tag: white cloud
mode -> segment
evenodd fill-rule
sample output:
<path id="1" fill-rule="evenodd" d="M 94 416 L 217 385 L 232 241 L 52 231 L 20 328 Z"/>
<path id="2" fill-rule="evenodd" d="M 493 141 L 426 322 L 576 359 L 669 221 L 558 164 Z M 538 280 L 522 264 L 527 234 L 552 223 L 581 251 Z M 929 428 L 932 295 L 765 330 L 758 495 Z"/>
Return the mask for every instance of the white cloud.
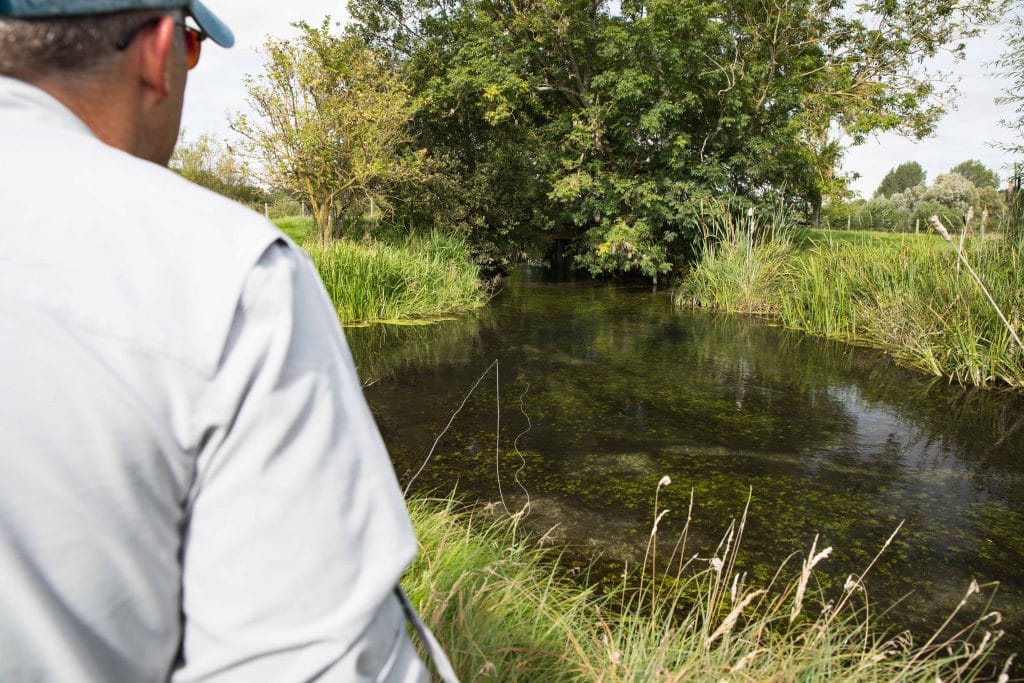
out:
<path id="1" fill-rule="evenodd" d="M 929 182 L 955 165 L 969 159 L 977 159 L 1006 179 L 1013 159 L 1010 155 L 992 147 L 990 143 L 1009 138 L 1010 132 L 998 124 L 1000 118 L 1009 118 L 1012 107 L 995 105 L 994 99 L 1001 94 L 1005 83 L 991 74 L 985 63 L 996 59 L 1003 49 L 1000 27 L 992 27 L 984 35 L 967 42 L 967 59 L 958 64 L 946 63 L 941 67 L 960 77 L 957 109 L 947 114 L 940 123 L 934 136 L 916 143 L 896 135 L 886 134 L 848 151 L 843 164 L 843 171 L 860 173 L 861 177 L 851 186 L 864 197 L 869 199 L 888 171 L 903 162 L 916 161 L 925 168 Z"/>

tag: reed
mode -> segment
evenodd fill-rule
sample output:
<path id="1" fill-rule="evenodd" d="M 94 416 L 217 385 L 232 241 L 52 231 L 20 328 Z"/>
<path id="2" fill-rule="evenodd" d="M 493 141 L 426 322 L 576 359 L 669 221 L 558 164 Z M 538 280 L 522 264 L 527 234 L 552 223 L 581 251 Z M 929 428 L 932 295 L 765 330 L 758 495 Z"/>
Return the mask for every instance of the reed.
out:
<path id="1" fill-rule="evenodd" d="M 413 236 L 405 244 L 395 245 L 337 240 L 324 245 L 308 241 L 305 247 L 316 266 L 327 291 L 343 324 L 365 324 L 370 322 L 421 319 L 472 309 L 485 302 L 485 294 L 477 277 L 478 271 L 465 244 L 457 238 L 438 233 L 425 236 Z"/>
<path id="2" fill-rule="evenodd" d="M 463 680 L 536 681 L 739 681 L 844 680 L 848 681 L 991 680 L 1000 675 L 991 651 L 1001 635 L 994 627 L 1000 619 L 975 594 L 981 588 L 973 583 L 951 617 L 921 644 L 906 633 L 884 634 L 872 623 L 865 572 L 849 578 L 837 595 L 826 595 L 813 580 L 817 565 L 825 563 L 831 550 L 813 546 L 799 568 L 784 562 L 768 585 L 752 586 L 737 567 L 747 512 L 730 526 L 712 558 L 701 558 L 686 549 L 686 532 L 673 542 L 668 563 L 653 562 L 659 536 L 655 522 L 648 560 L 607 594 L 565 580 L 549 554 L 532 546 L 520 529 L 518 516 L 496 519 L 483 508 L 460 509 L 452 498 L 441 500 L 413 499 L 409 505 L 420 541 L 420 556 L 410 568 L 402 584 L 438 636 Z M 954 628 L 952 616 L 981 606 L 983 615 L 963 628 Z M 655 572 L 654 565 L 671 567 L 668 573 Z M 1003 681 L 1010 662 L 1004 663 Z"/>
<path id="3" fill-rule="evenodd" d="M 703 256 L 693 268 L 677 293 L 677 299 L 687 301 L 690 305 L 713 308 L 726 311 L 759 314 L 778 313 L 778 302 L 772 295 L 781 285 L 792 248 L 789 224 L 783 221 L 761 220 L 751 211 L 739 214 L 725 211 L 713 213 L 703 225 L 703 233 L 697 244 Z"/>
<path id="4" fill-rule="evenodd" d="M 772 313 L 786 326 L 833 339 L 883 349 L 902 364 L 967 385 L 1024 388 L 1024 350 L 1017 342 L 1024 318 L 1024 272 L 1018 267 L 1024 245 L 1005 239 L 958 238 L 956 244 L 942 242 L 930 235 L 899 235 L 876 239 L 868 234 L 853 235 L 818 231 L 776 249 L 767 244 L 755 245 L 750 262 L 771 261 L 760 269 L 781 275 L 759 281 L 756 307 L 729 293 L 745 286 L 749 273 L 740 276 L 720 258 L 721 248 L 706 251 L 690 277 L 680 286 L 675 300 L 683 305 L 715 305 L 732 312 Z"/>

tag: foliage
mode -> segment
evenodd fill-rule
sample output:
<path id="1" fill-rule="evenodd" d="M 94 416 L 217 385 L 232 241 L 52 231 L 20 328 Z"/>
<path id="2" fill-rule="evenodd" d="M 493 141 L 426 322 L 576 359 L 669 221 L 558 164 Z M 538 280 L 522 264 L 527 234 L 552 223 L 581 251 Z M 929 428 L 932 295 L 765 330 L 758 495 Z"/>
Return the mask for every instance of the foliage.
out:
<path id="1" fill-rule="evenodd" d="M 976 188 L 972 182 L 963 176 L 952 172 L 937 177 L 932 185 L 928 187 L 921 198 L 922 202 L 933 202 L 957 214 L 959 218 L 956 223 L 963 225 L 963 218 L 970 208 L 979 206 L 979 196 Z"/>
<path id="2" fill-rule="evenodd" d="M 908 222 L 918 226 L 922 225 L 927 226 L 932 215 L 937 215 L 947 224 L 963 225 L 967 208 L 972 205 L 972 185 L 960 176 L 948 175 L 938 177 L 932 187 L 917 185 L 891 196 L 891 200 L 900 212 L 907 216 Z"/>
<path id="3" fill-rule="evenodd" d="M 906 230 L 910 225 L 908 213 L 900 208 L 895 201 L 882 197 L 876 197 L 862 204 L 857 214 L 857 229 L 883 231 L 899 231 Z"/>
<path id="4" fill-rule="evenodd" d="M 336 215 L 351 225 L 366 215 L 372 221 L 388 210 L 395 187 L 418 180 L 423 170 L 423 154 L 404 149 L 409 140 L 408 123 L 414 108 L 406 87 L 386 62 L 355 38 L 332 35 L 329 17 L 319 27 L 297 22 L 298 37 L 292 40 L 269 39 L 264 46 L 264 73 L 246 78 L 249 103 L 257 115 L 254 119 L 240 113 L 232 118 L 232 127 L 244 137 L 243 148 L 259 164 L 265 183 L 303 198 L 311 207 L 322 242 L 334 236 Z"/>
<path id="5" fill-rule="evenodd" d="M 1003 228 L 1007 226 L 1008 220 L 1008 209 L 1004 192 L 993 187 L 978 187 L 978 205 L 981 210 L 980 214 L 987 214 L 987 226 Z"/>
<path id="6" fill-rule="evenodd" d="M 214 136 L 206 134 L 192 140 L 187 140 L 183 131 L 169 164 L 170 168 L 192 182 L 200 185 L 239 202 L 252 206 L 263 203 L 267 198 L 266 193 L 256 183 L 248 166 L 237 157 L 233 150 Z"/>
<path id="7" fill-rule="evenodd" d="M 824 205 L 821 214 L 821 227 L 829 229 L 842 229 L 855 227 L 854 220 L 861 206 L 865 203 L 864 199 L 858 198 L 851 201 L 836 200 L 834 199 Z"/>
<path id="8" fill-rule="evenodd" d="M 996 188 L 1000 187 L 1000 179 L 997 172 L 985 166 L 981 161 L 975 159 L 971 159 L 960 163 L 953 167 L 950 171 L 963 177 L 973 183 L 976 188 L 980 189 L 985 187 Z"/>
<path id="9" fill-rule="evenodd" d="M 912 186 L 900 192 L 892 194 L 889 198 L 896 206 L 899 210 L 909 213 L 913 213 L 916 206 L 925 200 L 925 194 L 927 190 L 927 186 L 922 184 Z"/>
<path id="10" fill-rule="evenodd" d="M 1009 222 L 1007 207 L 1002 192 L 991 186 L 978 188 L 966 177 L 952 172 L 937 177 L 933 185 L 915 184 L 886 198 L 878 196 L 868 201 L 858 200 L 852 202 L 832 201 L 824 211 L 825 224 L 832 229 L 852 228 L 859 230 L 892 231 L 916 231 L 923 227 L 927 229 L 931 215 L 938 215 L 946 224 L 963 227 L 968 210 L 973 211 L 975 229 L 1005 231 Z"/>
<path id="11" fill-rule="evenodd" d="M 814 568 L 829 557 L 832 548 L 818 550 L 814 543 L 800 567 L 784 564 L 766 586 L 750 586 L 738 560 L 746 516 L 732 523 L 714 558 L 687 557 L 685 530 L 665 563 L 672 573 L 654 575 L 659 539 L 655 522 L 643 564 L 606 595 L 568 583 L 545 553 L 521 536 L 517 516 L 495 519 L 482 509 L 459 511 L 452 500 L 413 500 L 408 505 L 422 550 L 403 578 L 404 588 L 449 655 L 458 674 L 465 680 L 536 681 L 721 681 L 726 674 L 737 680 L 977 680 L 993 675 L 992 639 L 980 633 L 994 617 L 984 617 L 962 631 L 941 628 L 923 645 L 916 645 L 904 634 L 888 638 L 879 634 L 872 622 L 863 573 L 849 578 L 838 596 L 827 596 L 814 585 Z M 957 611 L 962 610 L 979 587 L 973 583 Z"/>
<path id="12" fill-rule="evenodd" d="M 531 0 L 520 4 L 496 0 L 352 0 L 353 35 L 390 56 L 417 102 L 414 146 L 428 149 L 440 173 L 424 197 L 406 195 L 401 203 L 411 222 L 454 227 L 490 259 L 531 249 L 540 230 L 581 235 L 579 262 L 592 271 L 634 270 L 653 276 L 674 269 L 687 257 L 696 234 L 694 216 L 703 202 L 730 197 L 749 204 L 782 202 L 816 217 L 824 198 L 845 196 L 846 180 L 836 170 L 844 148 L 836 141 L 841 133 L 858 142 L 873 131 L 891 131 L 919 137 L 933 130 L 947 93 L 921 64 L 943 50 L 962 55 L 961 41 L 992 17 L 993 0 L 950 0 L 934 8 L 911 0 L 867 0 L 852 14 L 839 1 L 783 0 L 769 8 L 742 0 L 626 0 L 614 4 L 598 0 Z"/>
<path id="13" fill-rule="evenodd" d="M 908 161 L 890 170 L 881 182 L 873 196 L 877 198 L 888 198 L 895 194 L 919 185 L 924 185 L 926 180 L 926 172 L 918 162 Z"/>

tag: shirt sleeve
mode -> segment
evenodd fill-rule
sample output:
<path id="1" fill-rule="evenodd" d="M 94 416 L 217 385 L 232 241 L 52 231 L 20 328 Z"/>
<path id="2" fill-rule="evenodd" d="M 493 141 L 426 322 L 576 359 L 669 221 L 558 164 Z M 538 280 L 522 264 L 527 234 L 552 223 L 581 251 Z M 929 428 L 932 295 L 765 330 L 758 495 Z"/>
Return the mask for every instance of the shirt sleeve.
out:
<path id="1" fill-rule="evenodd" d="M 411 646 L 393 589 L 416 550 L 414 535 L 392 465 L 369 410 L 334 311 L 307 256 L 282 242 L 269 247 L 249 276 L 218 371 L 196 409 L 197 430 L 202 433 L 196 478 L 190 496 L 182 556 L 184 627 L 181 660 L 172 680 L 189 681 L 426 680 L 425 670 Z"/>

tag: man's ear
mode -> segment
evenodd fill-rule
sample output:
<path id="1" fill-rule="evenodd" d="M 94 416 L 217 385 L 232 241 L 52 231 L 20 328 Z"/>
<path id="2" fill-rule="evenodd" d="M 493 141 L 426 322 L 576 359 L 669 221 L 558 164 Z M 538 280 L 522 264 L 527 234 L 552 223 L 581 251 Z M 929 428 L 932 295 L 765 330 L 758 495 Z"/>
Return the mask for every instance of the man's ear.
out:
<path id="1" fill-rule="evenodd" d="M 140 36 L 141 40 L 137 40 L 139 53 L 141 79 L 148 86 L 160 97 L 167 97 L 171 91 L 171 75 L 172 61 L 176 58 L 174 46 L 176 26 L 175 19 L 171 16 L 163 16 L 153 29 Z"/>

